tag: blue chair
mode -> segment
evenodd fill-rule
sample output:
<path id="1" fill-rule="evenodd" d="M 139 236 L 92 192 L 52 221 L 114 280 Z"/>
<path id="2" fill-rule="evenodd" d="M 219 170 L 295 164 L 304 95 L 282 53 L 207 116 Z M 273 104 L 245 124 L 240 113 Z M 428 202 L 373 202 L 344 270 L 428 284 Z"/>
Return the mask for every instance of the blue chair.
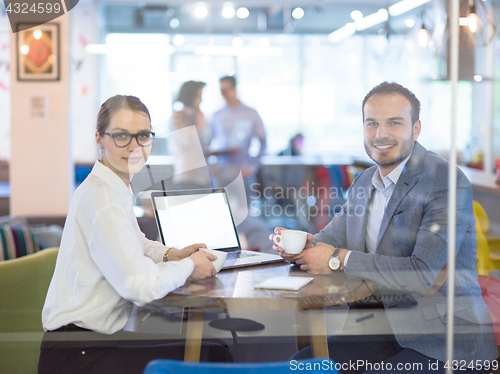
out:
<path id="1" fill-rule="evenodd" d="M 275 362 L 253 363 L 205 363 L 207 362 L 198 363 L 168 360 L 155 360 L 149 363 L 145 369 L 144 374 L 201 374 L 231 374 L 235 373 L 242 374 L 288 374 L 300 372 L 305 373 L 315 373 L 326 372 L 334 374 L 339 372 L 335 368 L 335 363 L 329 359 L 311 359 L 313 360 Z"/>

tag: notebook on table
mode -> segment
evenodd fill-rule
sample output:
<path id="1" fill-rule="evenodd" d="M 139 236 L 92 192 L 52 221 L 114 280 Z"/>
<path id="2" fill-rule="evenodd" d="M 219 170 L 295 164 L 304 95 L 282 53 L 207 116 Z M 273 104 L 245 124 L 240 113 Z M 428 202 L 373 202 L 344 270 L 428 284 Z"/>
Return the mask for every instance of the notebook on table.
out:
<path id="1" fill-rule="evenodd" d="M 151 197 L 156 221 L 161 240 L 164 245 L 179 248 L 183 248 L 194 243 L 205 243 L 209 249 L 221 250 L 229 253 L 222 269 L 241 267 L 283 261 L 279 255 L 242 250 L 236 227 L 233 218 L 226 190 L 222 188 L 214 189 L 205 189 L 177 191 L 164 191 L 152 192 Z"/>

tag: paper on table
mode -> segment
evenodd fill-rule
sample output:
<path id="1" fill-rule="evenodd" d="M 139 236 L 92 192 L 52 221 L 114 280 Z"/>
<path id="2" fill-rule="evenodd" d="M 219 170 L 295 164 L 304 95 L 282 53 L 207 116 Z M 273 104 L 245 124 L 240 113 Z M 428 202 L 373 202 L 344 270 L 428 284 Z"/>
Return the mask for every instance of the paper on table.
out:
<path id="1" fill-rule="evenodd" d="M 268 279 L 261 283 L 254 286 L 255 289 L 264 289 L 281 290 L 296 291 L 298 290 L 313 280 L 313 278 L 307 277 L 273 277 Z"/>

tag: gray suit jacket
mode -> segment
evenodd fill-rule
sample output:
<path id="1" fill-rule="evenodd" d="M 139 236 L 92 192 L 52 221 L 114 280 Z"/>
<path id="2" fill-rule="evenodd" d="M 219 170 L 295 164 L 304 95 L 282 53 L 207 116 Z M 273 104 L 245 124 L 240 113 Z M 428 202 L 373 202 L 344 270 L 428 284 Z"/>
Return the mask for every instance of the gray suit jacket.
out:
<path id="1" fill-rule="evenodd" d="M 400 177 L 384 213 L 377 242 L 376 253 L 365 253 L 365 242 L 367 210 L 372 191 L 372 177 L 378 166 L 373 166 L 360 174 L 352 184 L 347 202 L 342 209 L 322 231 L 315 235 L 315 242 L 322 242 L 352 251 L 344 273 L 350 278 L 361 278 L 369 280 L 384 288 L 410 293 L 418 300 L 418 306 L 410 308 L 386 308 L 386 313 L 392 329 L 400 345 L 441 361 L 446 361 L 447 280 L 432 296 L 421 296 L 431 289 L 440 272 L 447 263 L 448 162 L 416 143 L 413 152 Z M 498 353 L 487 308 L 482 299 L 476 269 L 476 240 L 471 185 L 462 172 L 458 170 L 457 183 L 456 264 L 455 314 L 454 318 L 455 328 L 454 358 L 462 360 L 490 360 L 497 357 Z"/>

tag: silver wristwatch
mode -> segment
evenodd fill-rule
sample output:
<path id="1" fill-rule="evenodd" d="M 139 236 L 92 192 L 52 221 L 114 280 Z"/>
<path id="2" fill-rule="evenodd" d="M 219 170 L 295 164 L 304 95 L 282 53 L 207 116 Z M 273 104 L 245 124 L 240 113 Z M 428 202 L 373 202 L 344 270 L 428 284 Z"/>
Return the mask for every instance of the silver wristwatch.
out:
<path id="1" fill-rule="evenodd" d="M 341 262 L 339 258 L 340 248 L 336 248 L 333 253 L 330 259 L 328 264 L 331 270 L 336 271 L 340 268 Z"/>

